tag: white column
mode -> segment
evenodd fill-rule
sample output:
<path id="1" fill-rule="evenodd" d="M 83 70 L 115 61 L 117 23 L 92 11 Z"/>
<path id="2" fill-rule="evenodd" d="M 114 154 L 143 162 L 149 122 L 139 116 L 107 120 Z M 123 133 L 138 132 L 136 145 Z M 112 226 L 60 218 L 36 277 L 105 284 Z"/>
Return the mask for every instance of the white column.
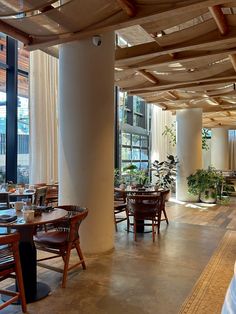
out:
<path id="1" fill-rule="evenodd" d="M 196 169 L 202 169 L 202 110 L 197 108 L 198 109 L 193 109 L 188 109 L 178 110 L 176 115 L 177 127 L 177 156 L 179 163 L 177 169 L 177 177 L 176 196 L 178 200 L 183 201 L 193 201 L 197 199 L 191 196 L 188 192 L 187 180 L 186 179 L 190 174 L 194 173 Z"/>
<path id="2" fill-rule="evenodd" d="M 59 203 L 80 205 L 89 208 L 88 216 L 81 226 L 80 234 L 82 249 L 88 253 L 99 253 L 107 251 L 113 248 L 114 227 L 113 216 L 113 194 L 114 187 L 113 180 L 114 158 L 114 33 L 108 33 L 101 36 L 101 45 L 97 46 L 93 44 L 92 38 L 84 39 L 77 42 L 61 45 L 59 59 L 59 180 L 60 192 Z"/>
<path id="3" fill-rule="evenodd" d="M 211 165 L 217 169 L 218 170 L 228 170 L 229 168 L 229 145 L 228 132 L 228 128 L 227 128 L 221 127 L 223 128 L 212 128 L 211 147 Z"/>

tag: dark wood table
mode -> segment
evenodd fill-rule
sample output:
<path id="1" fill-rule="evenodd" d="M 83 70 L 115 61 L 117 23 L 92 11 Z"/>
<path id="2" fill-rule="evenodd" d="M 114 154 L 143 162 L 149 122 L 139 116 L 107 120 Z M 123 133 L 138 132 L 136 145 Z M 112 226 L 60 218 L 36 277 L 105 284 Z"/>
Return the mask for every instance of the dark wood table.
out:
<path id="1" fill-rule="evenodd" d="M 50 291 L 50 287 L 46 284 L 41 282 L 37 282 L 37 261 L 36 250 L 33 238 L 37 226 L 42 224 L 55 222 L 61 219 L 67 215 L 67 211 L 62 209 L 56 209 L 48 213 L 44 213 L 40 216 L 35 217 L 33 221 L 26 223 L 24 219 L 21 210 L 16 212 L 13 208 L 8 210 L 1 210 L 1 214 L 17 215 L 17 220 L 10 223 L 0 222 L 0 227 L 5 227 L 13 229 L 17 229 L 20 234 L 20 240 L 19 247 L 21 263 L 25 292 L 27 304 L 41 299 L 47 296 Z M 12 289 L 18 289 L 15 285 Z"/>
<path id="2" fill-rule="evenodd" d="M 24 191 L 23 193 L 19 193 L 18 191 L 14 192 L 9 192 L 9 196 L 10 202 L 17 200 L 21 200 L 25 198 L 26 199 L 27 197 L 27 199 L 29 198 L 33 204 L 33 200 L 35 193 L 35 191 L 31 192 L 26 192 Z"/>

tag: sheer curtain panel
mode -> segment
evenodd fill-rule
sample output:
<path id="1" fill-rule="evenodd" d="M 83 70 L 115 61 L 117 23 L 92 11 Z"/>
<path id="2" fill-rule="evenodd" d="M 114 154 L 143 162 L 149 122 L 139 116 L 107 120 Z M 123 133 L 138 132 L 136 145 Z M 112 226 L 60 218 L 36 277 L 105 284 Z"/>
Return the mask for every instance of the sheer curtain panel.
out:
<path id="1" fill-rule="evenodd" d="M 58 156 L 57 133 L 57 105 L 58 83 L 58 60 L 55 58 L 39 50 L 30 53 L 30 133 L 30 183 L 39 183 L 41 182 L 52 183 L 58 180 Z"/>
<path id="2" fill-rule="evenodd" d="M 163 137 L 162 133 L 163 133 L 165 129 L 165 126 L 171 127 L 172 123 L 175 124 L 175 116 L 172 115 L 170 111 L 164 111 L 156 105 L 152 105 L 152 109 L 151 132 L 151 140 L 152 144 L 151 153 L 151 162 L 154 162 L 156 160 L 161 161 L 165 160 L 168 154 L 172 154 L 175 155 L 176 148 L 170 143 L 169 136 L 165 135 Z"/>

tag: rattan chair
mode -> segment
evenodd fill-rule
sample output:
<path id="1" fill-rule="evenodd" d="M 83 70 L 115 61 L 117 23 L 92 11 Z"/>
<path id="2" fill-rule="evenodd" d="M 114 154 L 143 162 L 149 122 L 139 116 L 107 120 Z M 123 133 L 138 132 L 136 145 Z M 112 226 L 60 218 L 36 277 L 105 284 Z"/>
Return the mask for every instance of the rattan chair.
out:
<path id="1" fill-rule="evenodd" d="M 12 303 L 20 299 L 21 303 L 22 310 L 25 314 L 27 310 L 25 296 L 24 287 L 21 266 L 20 261 L 19 250 L 18 248 L 20 235 L 16 233 L 0 235 L 0 282 L 8 278 L 16 278 L 17 282 L 18 289 L 19 291 L 14 292 L 4 289 L 0 289 L 0 294 L 11 297 L 6 301 L 0 304 L 0 310 L 1 310 Z"/>
<path id="2" fill-rule="evenodd" d="M 158 226 L 158 211 L 160 210 L 161 202 L 161 198 L 160 194 L 144 195 L 139 195 L 135 194 L 137 195 L 128 195 L 127 198 L 127 203 L 128 209 L 131 215 L 133 215 L 134 221 L 133 226 L 134 224 L 134 240 L 137 241 L 137 227 L 138 225 L 147 226 L 151 226 L 152 228 L 152 233 L 153 243 L 155 240 L 155 236 L 156 232 L 155 230 Z"/>
<path id="3" fill-rule="evenodd" d="M 58 223 L 54 224 L 54 228 L 48 231 L 44 232 L 38 232 L 34 238 L 36 249 L 51 253 L 51 255 L 44 258 L 38 259 L 38 265 L 52 270 L 62 272 L 63 274 L 62 285 L 63 289 L 66 285 L 67 274 L 69 270 L 81 264 L 84 270 L 86 266 L 80 246 L 79 235 L 79 227 L 81 223 L 86 217 L 88 213 L 87 209 L 77 206 L 69 205 L 64 206 L 60 206 L 58 207 L 68 211 L 67 217 L 63 219 Z M 41 262 L 57 257 L 62 257 L 64 264 L 64 268 L 63 270 Z M 76 249 L 80 260 L 76 263 L 70 266 L 69 267 L 70 254 L 72 249 Z"/>

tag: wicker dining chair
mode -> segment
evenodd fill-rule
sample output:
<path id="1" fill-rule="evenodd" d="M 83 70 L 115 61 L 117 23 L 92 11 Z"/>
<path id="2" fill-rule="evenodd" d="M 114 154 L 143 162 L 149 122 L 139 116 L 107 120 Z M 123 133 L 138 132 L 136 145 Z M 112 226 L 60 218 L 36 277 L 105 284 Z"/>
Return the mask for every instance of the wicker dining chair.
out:
<path id="1" fill-rule="evenodd" d="M 82 221 L 87 217 L 88 211 L 86 208 L 82 208 L 78 206 L 68 205 L 57 207 L 68 211 L 67 216 L 54 225 L 54 228 L 48 231 L 44 232 L 39 232 L 35 235 L 34 240 L 37 249 L 40 250 L 51 253 L 51 255 L 37 260 L 39 266 L 63 273 L 62 283 L 62 287 L 65 288 L 66 286 L 67 274 L 71 269 L 77 267 L 75 266 L 82 265 L 82 269 L 86 269 L 86 265 L 84 259 L 80 246 L 79 235 L 79 227 Z M 62 257 L 64 262 L 64 266 L 63 270 L 58 268 L 41 262 L 57 257 Z M 80 261 L 70 266 L 69 267 L 70 255 L 72 249 L 76 249 Z"/>
<path id="2" fill-rule="evenodd" d="M 158 226 L 158 211 L 160 210 L 161 202 L 161 198 L 160 194 L 143 195 L 139 195 L 135 194 L 137 195 L 128 195 L 127 198 L 127 203 L 128 209 L 131 215 L 133 215 L 134 221 L 134 240 L 137 241 L 137 227 L 138 225 L 147 226 L 151 226 L 152 228 L 152 233 L 153 243 L 155 240 L 155 236 L 156 232 L 155 230 Z"/>
<path id="3" fill-rule="evenodd" d="M 0 310 L 1 310 L 19 299 L 21 302 L 22 312 L 26 314 L 27 310 L 23 280 L 21 266 L 20 262 L 19 249 L 18 250 L 20 236 L 19 233 L 13 233 L 11 234 L 0 235 L 0 282 L 8 278 L 16 278 L 18 289 L 19 291 L 14 292 L 4 289 L 0 289 L 0 294 L 11 297 L 6 301 L 0 304 Z"/>

